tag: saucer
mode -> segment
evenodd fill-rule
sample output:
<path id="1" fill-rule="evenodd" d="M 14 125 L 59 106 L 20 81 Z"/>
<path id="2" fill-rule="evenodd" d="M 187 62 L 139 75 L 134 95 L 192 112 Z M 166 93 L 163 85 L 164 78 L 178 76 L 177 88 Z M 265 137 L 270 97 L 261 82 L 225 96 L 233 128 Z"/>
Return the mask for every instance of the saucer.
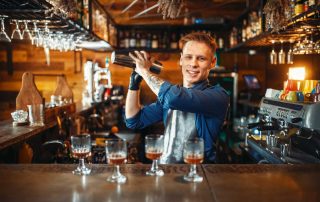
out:
<path id="1" fill-rule="evenodd" d="M 28 121 L 20 122 L 13 121 L 12 124 L 14 126 L 21 126 L 28 125 L 29 122 Z"/>

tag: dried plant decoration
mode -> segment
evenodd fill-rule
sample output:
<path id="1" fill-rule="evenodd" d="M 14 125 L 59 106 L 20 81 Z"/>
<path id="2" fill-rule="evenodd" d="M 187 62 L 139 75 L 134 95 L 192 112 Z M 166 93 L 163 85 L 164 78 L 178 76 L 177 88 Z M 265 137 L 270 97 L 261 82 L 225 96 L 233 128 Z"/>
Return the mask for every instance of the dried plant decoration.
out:
<path id="1" fill-rule="evenodd" d="M 163 19 L 169 18 L 173 19 L 177 18 L 180 14 L 182 8 L 184 4 L 184 0 L 159 0 L 158 3 L 159 4 L 157 12 L 159 13 L 161 12 L 163 16 Z"/>
<path id="2" fill-rule="evenodd" d="M 52 13 L 62 17 L 66 17 L 75 18 L 76 14 L 77 16 L 78 9 L 77 5 L 75 1 L 65 0 L 47 0 L 53 7 L 49 10 L 47 11 L 47 15 L 48 14 Z"/>
<path id="3" fill-rule="evenodd" d="M 267 30 L 271 29 L 271 32 L 278 32 L 282 29 L 284 29 L 290 20 L 291 18 L 291 12 L 290 1 L 288 0 L 268 0 L 263 10 L 266 16 L 266 26 Z"/>

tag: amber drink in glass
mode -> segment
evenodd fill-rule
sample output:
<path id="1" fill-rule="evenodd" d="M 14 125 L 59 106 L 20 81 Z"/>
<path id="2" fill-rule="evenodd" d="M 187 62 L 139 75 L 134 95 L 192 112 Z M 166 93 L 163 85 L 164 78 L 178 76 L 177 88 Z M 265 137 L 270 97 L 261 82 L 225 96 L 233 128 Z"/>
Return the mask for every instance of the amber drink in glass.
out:
<path id="1" fill-rule="evenodd" d="M 127 178 L 123 175 L 120 172 L 120 165 L 125 163 L 127 158 L 127 143 L 125 140 L 119 139 L 113 139 L 109 140 L 106 140 L 105 143 L 106 154 L 108 163 L 114 165 L 114 171 L 112 175 L 107 178 L 107 181 L 112 182 L 121 183 L 125 183 Z"/>
<path id="2" fill-rule="evenodd" d="M 204 142 L 202 138 L 193 138 L 189 139 L 185 142 L 184 147 L 183 154 L 185 163 L 190 164 L 190 170 L 188 174 L 183 177 L 185 181 L 192 182 L 201 182 L 203 181 L 203 177 L 198 175 L 197 172 L 196 165 L 202 163 L 204 158 Z"/>
<path id="3" fill-rule="evenodd" d="M 158 161 L 160 158 L 163 152 L 164 143 L 164 139 L 163 135 L 147 135 L 145 138 L 145 146 L 146 158 L 152 160 L 152 165 L 150 170 L 146 172 L 146 175 L 155 176 L 163 176 L 164 174 L 163 170 L 159 169 L 158 165 Z"/>
<path id="4" fill-rule="evenodd" d="M 86 175 L 90 174 L 91 170 L 91 169 L 85 166 L 85 164 L 84 160 L 90 155 L 91 151 L 91 138 L 89 134 L 80 134 L 82 135 L 77 135 L 71 136 L 71 145 L 72 153 L 74 157 L 79 159 L 79 164 L 77 168 L 73 171 L 73 174 L 78 175 Z"/>

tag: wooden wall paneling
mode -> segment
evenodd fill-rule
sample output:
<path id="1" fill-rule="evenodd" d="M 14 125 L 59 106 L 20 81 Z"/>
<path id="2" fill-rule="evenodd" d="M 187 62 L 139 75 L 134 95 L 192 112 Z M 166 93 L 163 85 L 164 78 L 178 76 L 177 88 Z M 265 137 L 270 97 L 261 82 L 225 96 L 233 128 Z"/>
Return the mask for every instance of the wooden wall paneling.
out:
<path id="1" fill-rule="evenodd" d="M 7 43 L 7 55 L 6 59 L 7 65 L 7 70 L 9 75 L 12 75 L 14 70 L 13 67 L 13 54 L 12 47 L 11 43 Z"/>

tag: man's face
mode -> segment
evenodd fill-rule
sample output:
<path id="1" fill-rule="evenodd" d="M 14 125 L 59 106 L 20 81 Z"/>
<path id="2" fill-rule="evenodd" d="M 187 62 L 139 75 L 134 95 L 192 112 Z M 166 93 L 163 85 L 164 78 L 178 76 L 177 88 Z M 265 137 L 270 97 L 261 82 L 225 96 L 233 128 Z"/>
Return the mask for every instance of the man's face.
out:
<path id="1" fill-rule="evenodd" d="M 204 80 L 208 78 L 209 72 L 212 67 L 214 67 L 216 59 L 215 58 L 210 47 L 205 44 L 205 43 L 194 41 L 190 41 L 185 44 L 185 45 L 182 51 L 180 60 L 180 64 L 182 68 L 183 80 L 183 86 L 186 87 L 192 87 L 194 84 Z"/>

